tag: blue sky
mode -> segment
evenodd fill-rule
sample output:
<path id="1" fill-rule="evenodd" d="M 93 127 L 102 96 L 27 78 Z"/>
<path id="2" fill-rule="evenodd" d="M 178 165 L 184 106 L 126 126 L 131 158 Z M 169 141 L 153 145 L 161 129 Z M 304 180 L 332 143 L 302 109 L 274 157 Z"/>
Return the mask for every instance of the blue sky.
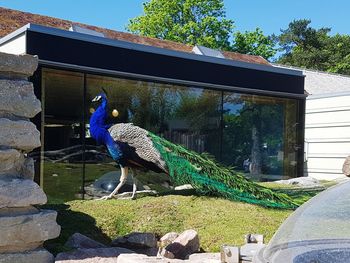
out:
<path id="1" fill-rule="evenodd" d="M 281 28 L 287 28 L 289 22 L 294 19 L 307 18 L 312 20 L 312 26 L 317 28 L 322 27 L 332 27 L 332 34 L 338 33 L 343 34 L 350 34 L 350 21 L 349 16 L 350 4 L 350 0 L 295 0 L 291 1 L 281 0 L 224 0 L 227 13 L 227 17 L 235 21 L 236 29 L 242 31 L 249 30 L 253 30 L 257 27 L 261 28 L 265 34 L 279 33 Z M 124 31 L 129 19 L 142 14 L 142 3 L 147 0 L 101 0 L 99 1 L 87 0 L 0 0 L 0 6 L 2 7 L 20 10 L 38 14 L 46 15 L 117 30 Z"/>

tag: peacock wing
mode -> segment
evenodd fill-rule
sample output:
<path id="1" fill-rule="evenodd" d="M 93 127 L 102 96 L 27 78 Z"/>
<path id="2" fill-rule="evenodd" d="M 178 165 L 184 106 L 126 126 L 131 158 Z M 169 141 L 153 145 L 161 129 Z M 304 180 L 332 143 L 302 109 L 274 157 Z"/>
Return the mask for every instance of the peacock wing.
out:
<path id="1" fill-rule="evenodd" d="M 134 148 L 137 155 L 142 159 L 146 161 L 154 164 L 162 170 L 167 171 L 167 167 L 158 150 L 154 147 L 151 139 L 148 134 L 148 131 L 132 124 L 133 123 L 118 123 L 109 128 L 109 132 L 113 139 L 122 142 L 127 143 L 130 147 Z"/>

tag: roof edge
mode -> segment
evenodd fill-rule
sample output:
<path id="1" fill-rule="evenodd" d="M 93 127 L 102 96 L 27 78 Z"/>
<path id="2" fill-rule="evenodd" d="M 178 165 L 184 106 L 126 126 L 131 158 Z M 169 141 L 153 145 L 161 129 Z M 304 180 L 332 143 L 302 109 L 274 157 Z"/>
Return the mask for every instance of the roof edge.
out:
<path id="1" fill-rule="evenodd" d="M 112 46 L 140 51 L 149 53 L 153 53 L 168 56 L 177 57 L 185 59 L 190 59 L 209 63 L 220 64 L 230 66 L 245 68 L 282 74 L 304 77 L 303 71 L 285 68 L 259 64 L 214 57 L 200 55 L 157 47 L 135 43 L 120 40 L 94 36 L 76 32 L 50 27 L 30 23 L 0 39 L 0 45 L 5 43 L 28 31 L 29 31 L 58 36 L 78 40 L 99 44 Z"/>

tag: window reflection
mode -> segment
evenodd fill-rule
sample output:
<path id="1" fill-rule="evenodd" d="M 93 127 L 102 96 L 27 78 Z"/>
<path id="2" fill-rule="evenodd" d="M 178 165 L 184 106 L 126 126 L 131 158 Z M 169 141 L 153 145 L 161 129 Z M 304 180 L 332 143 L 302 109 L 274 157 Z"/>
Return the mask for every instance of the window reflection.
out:
<path id="1" fill-rule="evenodd" d="M 102 87 L 108 92 L 109 104 L 109 123 L 130 122 L 194 151 L 209 153 L 218 161 L 230 166 L 256 180 L 263 181 L 297 176 L 298 124 L 298 109 L 300 101 L 293 99 L 279 98 L 205 89 L 198 87 L 186 87 L 178 85 L 87 74 L 84 81 L 84 74 L 54 69 L 42 69 L 43 110 L 41 167 L 42 185 L 51 200 L 66 201 L 82 197 L 82 185 L 87 193 L 86 198 L 95 197 L 99 192 L 95 189 L 106 191 L 118 182 L 119 168 L 109 156 L 104 146 L 96 144 L 89 134 L 89 119 L 97 105 L 91 103 L 92 98 L 102 91 Z M 145 174 L 140 178 L 139 189 L 145 186 L 161 191 L 169 188 L 169 178 L 160 174 Z M 120 114 L 116 117 L 111 114 L 115 108 Z M 33 156 L 39 157 L 41 153 L 33 153 Z M 125 186 L 124 191 L 132 190 Z"/>
<path id="2" fill-rule="evenodd" d="M 41 136 L 44 141 L 42 148 L 41 170 L 43 181 L 41 182 L 48 197 L 51 201 L 63 201 L 81 198 L 81 190 L 83 174 L 83 166 L 82 162 L 83 158 L 82 134 L 83 120 L 83 96 L 84 92 L 83 77 L 82 73 L 69 72 L 59 70 L 43 69 L 42 76 L 42 87 L 44 94 L 43 108 L 44 120 L 43 131 Z"/>
<path id="3" fill-rule="evenodd" d="M 296 100 L 269 97 L 254 95 L 247 95 L 224 92 L 223 117 L 224 121 L 223 140 L 223 162 L 245 172 L 248 176 L 258 180 L 270 180 L 296 176 L 297 169 L 296 150 L 294 146 L 296 143 L 297 104 Z"/>

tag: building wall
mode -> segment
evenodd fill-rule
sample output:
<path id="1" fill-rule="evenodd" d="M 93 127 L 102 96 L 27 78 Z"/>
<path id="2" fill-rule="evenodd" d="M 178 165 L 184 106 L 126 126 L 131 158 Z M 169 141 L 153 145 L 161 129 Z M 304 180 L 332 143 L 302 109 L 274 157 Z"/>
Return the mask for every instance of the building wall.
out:
<path id="1" fill-rule="evenodd" d="M 342 167 L 345 157 L 350 155 L 350 92 L 346 93 L 331 94 L 317 95 L 312 95 L 307 99 L 306 106 L 305 149 L 305 157 L 306 161 L 305 170 L 305 175 L 320 179 L 332 180 L 344 176 L 342 173 Z"/>

